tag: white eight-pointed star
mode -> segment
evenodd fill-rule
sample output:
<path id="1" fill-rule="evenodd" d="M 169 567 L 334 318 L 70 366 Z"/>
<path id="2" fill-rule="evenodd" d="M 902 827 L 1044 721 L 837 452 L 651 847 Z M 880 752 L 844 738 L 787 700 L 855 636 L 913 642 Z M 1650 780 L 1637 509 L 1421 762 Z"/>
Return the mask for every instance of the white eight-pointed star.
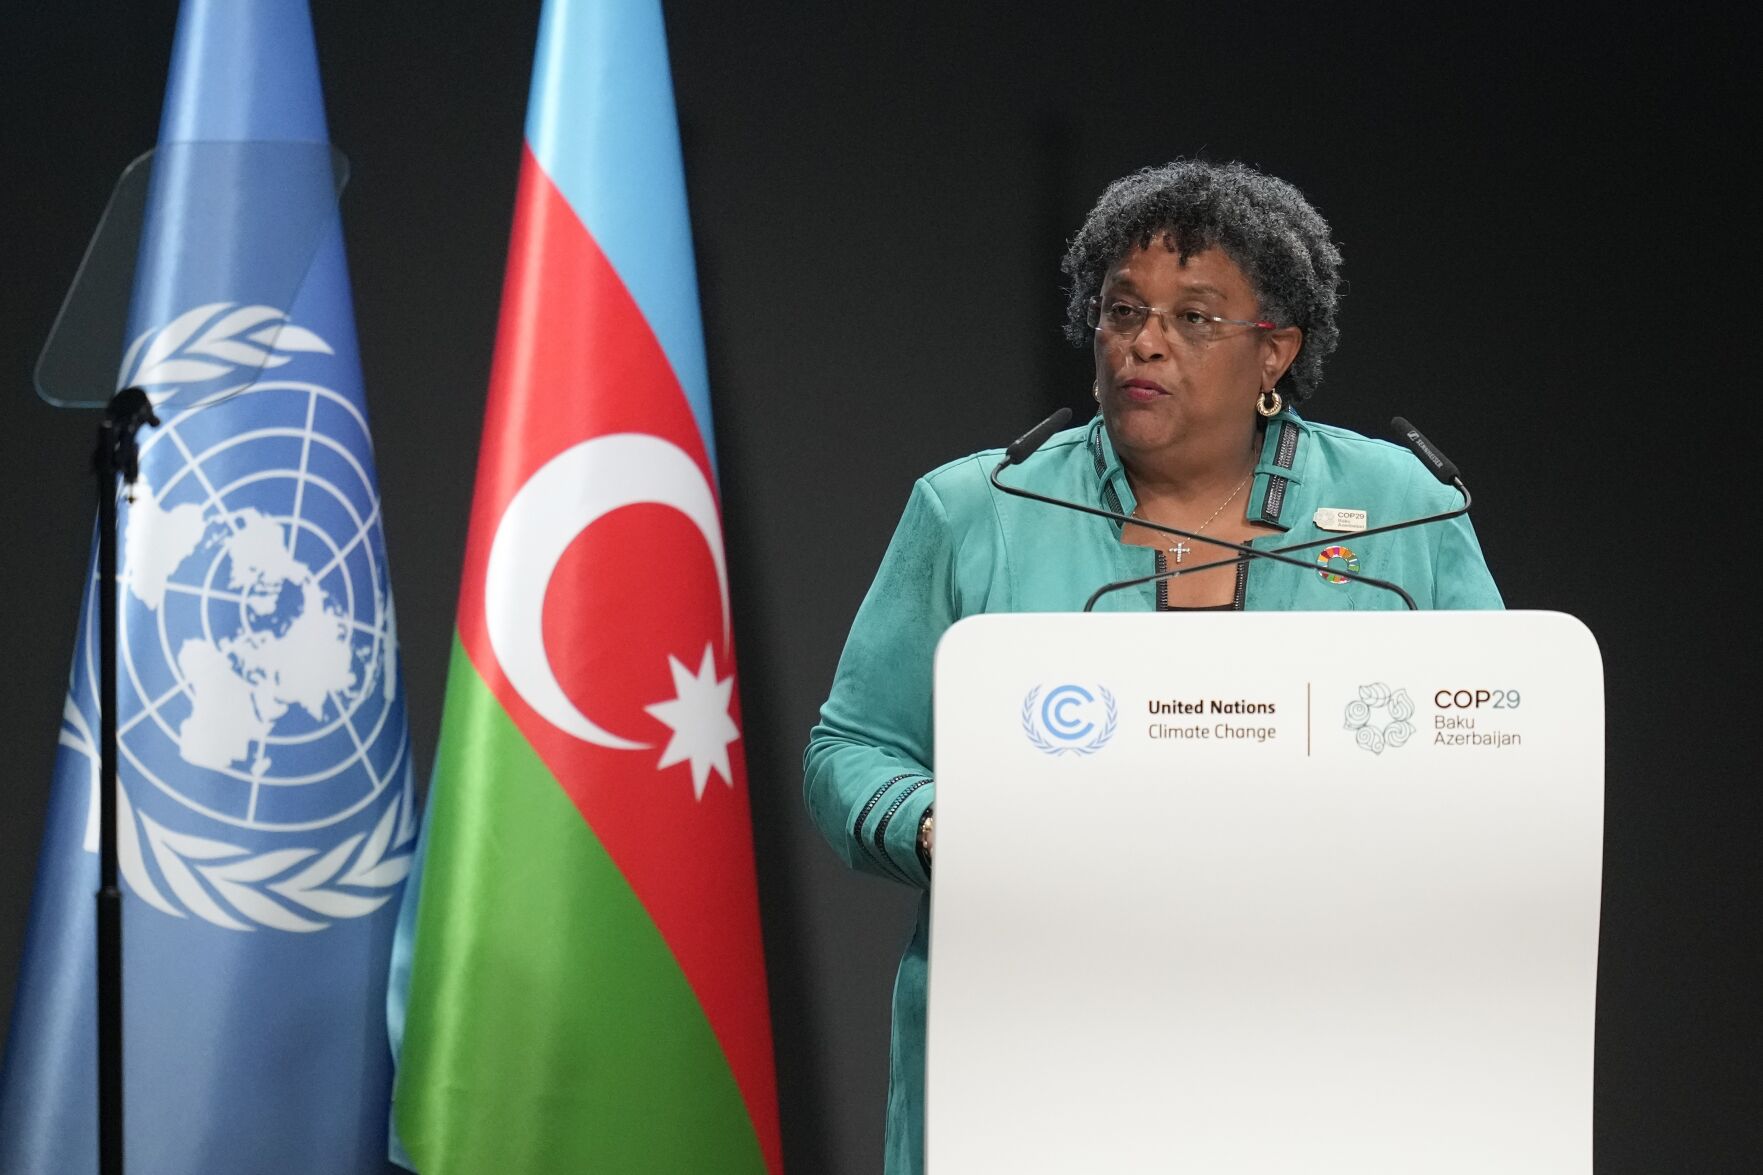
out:
<path id="1" fill-rule="evenodd" d="M 718 681 L 711 647 L 707 643 L 700 668 L 695 675 L 673 656 L 668 657 L 676 698 L 645 706 L 645 710 L 670 728 L 673 733 L 657 765 L 660 769 L 689 760 L 696 797 L 701 800 L 712 768 L 720 774 L 728 786 L 733 787 L 728 745 L 741 736 L 729 713 L 733 687 L 733 676 Z"/>

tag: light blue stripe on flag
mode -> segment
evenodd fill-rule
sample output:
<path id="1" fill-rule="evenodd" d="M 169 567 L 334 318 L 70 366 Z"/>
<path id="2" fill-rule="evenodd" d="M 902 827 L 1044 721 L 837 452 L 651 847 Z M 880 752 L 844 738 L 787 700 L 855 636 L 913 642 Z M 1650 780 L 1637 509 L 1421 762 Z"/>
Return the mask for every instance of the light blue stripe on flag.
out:
<path id="1" fill-rule="evenodd" d="M 661 6 L 656 3 L 546 1 L 541 21 L 525 133 L 537 161 L 574 210 L 619 275 L 658 338 L 687 397 L 713 467 L 716 462 L 706 363 L 684 175 Z M 606 175 L 594 162 L 611 157 L 621 161 L 618 175 Z M 597 63 L 592 71 L 578 67 L 587 60 Z"/>

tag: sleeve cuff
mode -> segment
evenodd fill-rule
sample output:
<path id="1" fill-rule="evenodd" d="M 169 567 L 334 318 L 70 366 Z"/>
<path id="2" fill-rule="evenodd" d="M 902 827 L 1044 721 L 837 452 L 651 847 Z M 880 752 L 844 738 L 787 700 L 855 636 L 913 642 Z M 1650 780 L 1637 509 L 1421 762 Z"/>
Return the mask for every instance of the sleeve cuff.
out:
<path id="1" fill-rule="evenodd" d="M 934 801 L 935 784 L 928 776 L 912 775 L 889 781 L 860 817 L 855 831 L 865 850 L 891 875 L 909 884 L 925 887 L 929 885 L 929 875 L 917 852 L 918 830 L 924 814 Z"/>

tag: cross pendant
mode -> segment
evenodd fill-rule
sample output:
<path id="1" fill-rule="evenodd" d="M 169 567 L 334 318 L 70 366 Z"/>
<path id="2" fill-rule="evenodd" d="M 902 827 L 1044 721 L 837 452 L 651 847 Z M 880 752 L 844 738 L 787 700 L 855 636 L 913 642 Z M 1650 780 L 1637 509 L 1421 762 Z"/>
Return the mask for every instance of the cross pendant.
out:
<path id="1" fill-rule="evenodd" d="M 1173 557 L 1174 562 L 1178 564 L 1182 562 L 1184 555 L 1191 549 L 1184 543 L 1178 539 L 1177 543 L 1168 549 L 1169 554 Z"/>

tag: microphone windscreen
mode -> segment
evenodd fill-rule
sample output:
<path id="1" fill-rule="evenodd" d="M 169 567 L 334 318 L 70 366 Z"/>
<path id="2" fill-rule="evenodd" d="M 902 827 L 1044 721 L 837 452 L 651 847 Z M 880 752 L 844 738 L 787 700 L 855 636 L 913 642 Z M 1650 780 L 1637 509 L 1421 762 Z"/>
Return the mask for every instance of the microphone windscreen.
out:
<path id="1" fill-rule="evenodd" d="M 1060 407 L 1055 412 L 1011 443 L 1005 450 L 1007 464 L 1019 464 L 1035 451 L 1056 431 L 1065 425 L 1071 415 L 1070 407 Z"/>
<path id="2" fill-rule="evenodd" d="M 1414 452 L 1441 483 L 1451 486 L 1461 478 L 1457 467 L 1403 417 L 1397 416 L 1391 419 L 1391 427 L 1407 446 Z"/>

